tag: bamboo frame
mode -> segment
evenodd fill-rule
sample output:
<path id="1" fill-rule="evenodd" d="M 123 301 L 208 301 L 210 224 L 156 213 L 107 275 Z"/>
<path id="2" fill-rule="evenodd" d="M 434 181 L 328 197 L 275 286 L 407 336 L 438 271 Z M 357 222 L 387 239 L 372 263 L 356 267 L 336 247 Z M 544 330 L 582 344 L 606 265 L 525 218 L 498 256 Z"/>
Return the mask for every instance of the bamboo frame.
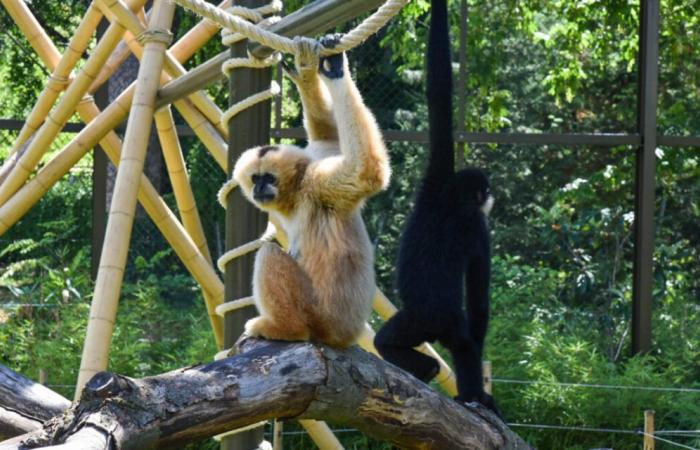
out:
<path id="1" fill-rule="evenodd" d="M 224 171 L 226 170 L 226 152 L 227 146 L 225 141 L 221 136 L 220 116 L 221 112 L 202 91 L 191 94 L 190 98 L 191 102 L 185 99 L 174 102 L 175 106 L 207 149 Z M 125 22 L 130 35 L 141 34 L 144 30 L 137 17 L 118 0 L 115 0 L 107 5 L 106 0 L 99 0 L 99 4 L 103 5 L 105 14 L 112 20 Z M 187 73 L 180 64 L 166 51 L 165 70 L 167 74 L 162 74 L 162 84 L 166 83 L 172 79 L 170 75 L 178 77 Z M 125 40 L 127 44 L 136 57 L 141 59 L 143 54 L 143 48 L 136 40 L 127 36 Z M 208 112 L 210 117 L 201 112 L 202 108 Z M 194 102 L 199 105 L 200 109 L 195 108 Z M 228 137 L 227 129 L 223 136 Z M 203 31 L 200 36 L 206 36 Z"/>
<path id="2" fill-rule="evenodd" d="M 10 154 L 15 153 L 41 125 L 49 113 L 59 95 L 69 85 L 71 73 L 87 48 L 102 17 L 102 13 L 91 3 L 83 18 L 75 31 L 57 65 L 53 66 L 47 65 L 52 74 L 34 106 L 13 145 Z M 22 15 L 18 24 L 23 32 L 35 24 L 27 16 Z M 23 3 L 18 0 L 3 0 L 3 3 Z M 41 38 L 41 30 L 35 30 L 35 34 L 39 40 L 43 42 Z M 51 45 L 47 45 L 52 51 L 57 49 Z"/>
<path id="3" fill-rule="evenodd" d="M 121 140 L 112 130 L 125 118 L 132 102 L 135 84 L 132 84 L 101 114 L 91 97 L 86 97 L 78 104 L 77 111 L 88 125 L 72 142 L 57 155 L 26 185 L 0 209 L 0 236 L 16 222 L 91 148 L 100 140 L 100 144 L 106 151 L 114 164 L 118 165 L 121 146 Z M 205 296 L 208 312 L 223 302 L 223 284 L 210 265 L 202 264 L 195 248 L 174 217 L 147 179 L 143 177 L 144 188 L 140 195 L 146 199 L 142 202 L 147 212 L 179 256 L 185 266 L 202 287 L 203 291 L 211 294 Z M 209 312 L 217 344 L 221 348 L 223 337 L 223 327 L 220 317 Z M 52 47 L 57 55 L 57 51 L 44 31 L 40 27 L 34 31 L 48 47 Z M 199 39 L 195 44 L 201 48 L 207 41 L 206 34 L 198 33 Z M 194 44 L 190 41 L 185 47 L 191 50 Z M 183 242 L 184 248 L 177 248 L 177 242 Z M 180 40 L 173 48 L 177 48 L 184 41 Z M 191 114 L 201 117 L 195 109 Z M 185 58 L 187 53 L 179 53 Z"/>
<path id="4" fill-rule="evenodd" d="M 31 12 L 28 7 L 23 1 L 13 0 L 0 0 L 14 21 L 20 28 L 32 47 L 37 53 L 42 61 L 52 70 L 58 65 L 62 55 L 55 48 L 51 43 L 44 38 L 41 25 Z"/>
<path id="5" fill-rule="evenodd" d="M 140 36 L 145 30 L 145 28 L 133 12 L 120 0 L 111 0 L 110 4 L 107 0 L 98 0 L 98 5 L 109 19 L 115 23 L 123 24 L 129 32 L 134 36 Z M 210 98 L 203 91 L 198 91 L 189 95 L 189 99 L 199 110 L 217 129 L 226 138 L 229 132 L 220 124 L 222 112 Z M 164 61 L 165 72 L 172 78 L 178 78 L 188 73 L 177 60 L 166 49 L 165 63 Z M 142 47 L 140 43 L 134 39 L 126 39 L 127 44 L 136 57 L 141 59 Z"/>
<path id="6" fill-rule="evenodd" d="M 5 203 L 10 196 L 15 193 L 29 177 L 37 164 L 75 110 L 93 80 L 98 74 L 100 69 L 123 36 L 125 28 L 118 24 L 111 24 L 82 68 L 56 106 L 48 115 L 45 122 L 39 129 L 12 171 L 0 187 L 0 204 Z M 130 6 L 136 8 L 142 7 L 146 0 L 130 0 Z"/>
<path id="7" fill-rule="evenodd" d="M 175 6 L 167 0 L 156 0 L 143 52 L 143 62 L 140 66 L 135 91 L 124 140 L 124 150 L 120 159 L 100 263 L 90 314 L 76 390 L 76 400 L 85 383 L 96 373 L 107 368 L 109 350 L 127 257 L 138 193 L 153 117 L 156 92 L 160 84 L 160 77 L 168 44 L 164 37 L 171 27 Z M 105 40 L 110 42 L 108 29 L 99 45 Z M 110 27 L 123 28 L 113 23 Z"/>

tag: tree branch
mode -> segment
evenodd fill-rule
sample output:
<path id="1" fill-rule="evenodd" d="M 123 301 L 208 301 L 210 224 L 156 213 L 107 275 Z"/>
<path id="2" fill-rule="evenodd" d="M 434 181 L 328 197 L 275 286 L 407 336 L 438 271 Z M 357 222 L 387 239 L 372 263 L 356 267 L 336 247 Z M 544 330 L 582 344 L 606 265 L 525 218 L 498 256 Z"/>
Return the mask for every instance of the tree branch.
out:
<path id="1" fill-rule="evenodd" d="M 40 428 L 45 421 L 62 412 L 70 406 L 70 402 L 59 394 L 15 372 L 0 364 L 0 437 L 10 438 Z"/>
<path id="2" fill-rule="evenodd" d="M 180 445 L 271 418 L 322 419 L 356 427 L 369 435 L 408 449 L 526 449 L 530 447 L 488 409 L 476 404 L 463 405 L 443 396 L 405 372 L 356 347 L 346 350 L 338 350 L 309 343 L 285 343 L 246 338 L 241 345 L 243 353 L 211 364 L 194 366 L 143 379 L 133 379 L 104 372 L 97 374 L 86 386 L 80 403 L 45 424 L 43 429 L 22 437 L 22 443 L 0 443 L 0 450 L 30 449 L 59 444 L 55 449 L 139 449 Z"/>

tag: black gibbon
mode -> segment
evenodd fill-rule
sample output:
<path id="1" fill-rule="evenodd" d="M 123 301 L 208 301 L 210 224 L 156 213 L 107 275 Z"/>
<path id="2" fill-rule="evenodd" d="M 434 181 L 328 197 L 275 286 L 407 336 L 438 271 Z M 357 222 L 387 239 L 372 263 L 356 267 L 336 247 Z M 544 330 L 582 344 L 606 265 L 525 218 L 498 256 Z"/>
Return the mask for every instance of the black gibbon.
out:
<path id="1" fill-rule="evenodd" d="M 452 116 L 452 73 L 446 0 L 432 0 L 432 5 L 427 56 L 427 99 L 429 114 L 430 155 L 427 168 L 416 198 L 415 206 L 402 234 L 397 265 L 397 288 L 404 307 L 383 326 L 376 336 L 375 346 L 384 358 L 426 382 L 438 374 L 439 366 L 436 360 L 413 349 L 424 342 L 439 341 L 452 353 L 456 373 L 458 393 L 456 400 L 466 402 L 477 401 L 496 411 L 492 397 L 483 391 L 482 356 L 489 315 L 490 243 L 487 216 L 493 203 L 488 180 L 480 169 L 466 169 L 455 173 Z M 463 309 L 466 282 L 466 315 Z"/>
<path id="2" fill-rule="evenodd" d="M 296 70 L 286 70 L 299 89 L 304 111 L 304 123 L 309 143 L 304 149 L 291 145 L 277 145 L 254 148 L 242 153 L 235 166 L 233 176 L 249 201 L 270 214 L 270 220 L 282 229 L 289 241 L 289 255 L 275 244 L 267 243 L 257 252 L 254 269 L 253 294 L 260 316 L 248 321 L 245 328 L 248 334 L 276 340 L 310 340 L 344 348 L 355 343 L 369 317 L 375 286 L 373 250 L 360 211 L 365 199 L 386 187 L 390 177 L 389 160 L 380 131 L 372 114 L 364 104 L 361 96 L 350 75 L 346 55 L 340 54 L 319 59 L 308 47 L 306 52 L 296 58 Z"/>

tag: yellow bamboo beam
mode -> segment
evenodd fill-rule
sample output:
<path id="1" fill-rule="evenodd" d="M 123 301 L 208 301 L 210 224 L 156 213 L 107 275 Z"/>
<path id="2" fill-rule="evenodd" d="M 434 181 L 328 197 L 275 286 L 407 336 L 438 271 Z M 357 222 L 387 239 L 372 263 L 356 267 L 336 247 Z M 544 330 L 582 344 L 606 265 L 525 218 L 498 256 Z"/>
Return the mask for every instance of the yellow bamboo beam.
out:
<path id="1" fill-rule="evenodd" d="M 133 36 L 139 36 L 145 29 L 143 25 L 135 14 L 120 0 L 98 0 L 98 4 L 106 16 L 113 22 L 122 23 Z M 193 92 L 188 98 L 217 129 L 224 137 L 228 137 L 228 130 L 220 122 L 222 112 L 210 98 L 202 91 Z M 187 72 L 181 64 L 171 55 L 169 51 L 166 51 L 165 62 L 165 72 L 171 77 L 176 78 L 185 75 Z M 141 59 L 140 55 L 142 51 L 141 44 L 135 40 L 126 38 L 126 41 L 130 48 L 137 58 Z"/>
<path id="2" fill-rule="evenodd" d="M 227 165 L 227 156 L 228 146 L 226 140 L 222 138 L 220 120 L 221 112 L 202 91 L 191 94 L 187 99 L 179 100 L 173 103 L 188 124 L 220 166 L 225 172 Z M 125 24 L 131 35 L 143 33 L 143 27 L 133 13 L 119 0 L 99 0 L 98 5 L 101 5 L 106 16 L 112 20 Z M 185 69 L 166 52 L 166 58 L 165 65 L 167 74 L 163 74 L 163 85 L 171 80 L 171 76 L 178 77 L 186 73 Z M 143 50 L 141 44 L 127 36 L 124 40 L 137 58 L 141 59 Z M 200 110 L 208 111 L 210 117 L 206 117 Z M 223 136 L 228 137 L 228 130 L 224 130 Z M 195 100 L 201 109 L 196 108 L 194 104 Z"/>
<path id="3" fill-rule="evenodd" d="M 106 82 L 107 82 L 111 77 L 126 60 L 131 55 L 131 51 L 124 40 L 122 40 L 111 54 L 105 63 L 97 76 L 88 89 L 88 93 L 93 94 Z"/>
<path id="4" fill-rule="evenodd" d="M 47 119 L 37 132 L 26 150 L 0 187 L 0 204 L 4 203 L 29 177 L 45 152 L 50 146 L 67 121 L 74 112 L 76 107 L 112 51 L 123 36 L 125 29 L 121 25 L 112 23 L 109 27 L 78 75 L 74 79 L 57 105 L 48 115 Z M 146 0 L 130 0 L 130 6 L 134 8 L 141 8 Z"/>
<path id="5" fill-rule="evenodd" d="M 155 117 L 156 126 L 164 157 L 183 225 L 201 254 L 205 257 L 210 266 L 213 267 L 211 256 L 187 172 L 174 121 L 170 108 L 166 107 L 156 112 Z M 221 325 L 220 317 L 216 313 L 216 308 L 221 301 L 213 298 L 207 289 L 202 290 L 209 316 L 218 318 L 211 323 L 215 329 L 217 323 Z M 223 338 L 223 329 L 221 329 L 221 338 Z"/>
<path id="6" fill-rule="evenodd" d="M 14 143 L 11 150 L 11 154 L 18 150 L 41 125 L 50 111 L 59 95 L 70 82 L 69 76 L 92 40 L 92 36 L 102 17 L 102 13 L 91 3 L 71 38 L 65 51 L 56 66 L 50 67 L 51 61 L 45 61 L 52 73 Z M 23 15 L 17 18 L 19 27 L 25 35 L 32 34 L 36 40 L 44 42 L 48 39 L 42 29 L 31 28 L 37 23 L 26 16 L 27 12 L 31 17 L 31 13 L 22 7 L 19 11 Z M 43 45 L 51 50 L 52 55 L 55 48 L 52 43 L 48 43 Z M 23 3 L 18 0 L 2 0 L 6 3 Z"/>
<path id="7" fill-rule="evenodd" d="M 190 58 L 206 43 L 221 30 L 216 23 L 208 19 L 203 19 L 189 31 L 169 49 L 172 56 L 181 63 L 186 62 Z M 93 93 L 103 84 L 104 84 L 131 53 L 126 43 L 122 41 L 110 57 L 96 79 L 90 87 L 88 92 Z M 227 0 L 218 5 L 221 9 L 230 5 L 230 0 Z"/>
<path id="8" fill-rule="evenodd" d="M 456 380 L 453 372 L 449 366 L 439 354 L 435 351 L 431 345 L 427 344 L 423 344 L 416 349 L 436 359 L 440 366 L 440 370 L 436 378 L 436 380 L 447 393 L 452 396 L 457 396 L 457 391 Z M 374 299 L 374 309 L 384 321 L 389 320 L 398 310 L 378 288 Z"/>
<path id="9" fill-rule="evenodd" d="M 124 140 L 124 149 L 120 159 L 105 237 L 90 314 L 76 390 L 77 396 L 87 381 L 96 373 L 107 368 L 109 350 L 119 299 L 135 212 L 139 185 L 142 175 L 148 140 L 153 119 L 155 101 L 166 50 L 172 37 L 170 29 L 175 7 L 169 0 L 156 0 L 148 30 L 142 37 L 145 42 L 142 61 L 138 74 L 135 91 Z M 110 27 L 122 27 L 113 23 Z"/>
<path id="10" fill-rule="evenodd" d="M 318 446 L 320 450 L 344 450 L 344 448 L 332 432 L 325 422 L 313 420 L 299 420 L 299 422 L 307 431 L 314 442 Z"/>
<path id="11" fill-rule="evenodd" d="M 45 39 L 42 27 L 24 2 L 20 0 L 2 0 L 3 5 L 14 21 L 20 28 L 32 47 L 37 53 L 46 66 L 52 70 L 58 65 L 62 55 L 53 46 L 50 40 Z"/>
<path id="12" fill-rule="evenodd" d="M 191 29 L 179 40 L 177 44 L 173 45 L 169 50 L 172 56 L 178 61 L 183 63 L 193 56 L 195 52 L 201 48 L 201 42 L 207 42 L 215 35 L 219 32 L 220 28 L 216 23 L 208 19 L 204 19 Z M 231 5 L 231 0 L 225 0 L 218 5 L 219 8 L 226 8 Z"/>
<path id="13" fill-rule="evenodd" d="M 215 160 L 225 173 L 227 167 L 227 157 L 228 145 L 210 122 L 190 103 L 188 99 L 184 99 L 173 102 L 173 104 Z"/>
<path id="14" fill-rule="evenodd" d="M 155 117 L 156 126 L 170 180 L 172 185 L 176 201 L 183 225 L 190 235 L 202 254 L 211 262 L 211 257 L 189 178 L 187 173 L 185 161 L 176 130 L 173 116 L 169 106 L 156 112 Z"/>
<path id="15" fill-rule="evenodd" d="M 119 165 L 122 143 L 118 136 L 111 130 L 126 118 L 133 99 L 134 89 L 133 85 L 127 89 L 101 113 L 92 100 L 88 99 L 78 105 L 78 112 L 88 124 L 81 132 L 6 203 L 0 207 L 0 236 L 25 215 L 27 211 L 91 149 L 99 142 L 102 147 L 115 165 Z M 199 251 L 157 192 L 146 177 L 142 175 L 139 199 L 144 208 L 188 270 L 204 290 L 208 293 L 214 307 L 223 302 L 224 292 L 223 284 L 208 260 Z M 210 314 L 217 344 L 220 348 L 223 341 L 223 322 L 217 314 Z"/>

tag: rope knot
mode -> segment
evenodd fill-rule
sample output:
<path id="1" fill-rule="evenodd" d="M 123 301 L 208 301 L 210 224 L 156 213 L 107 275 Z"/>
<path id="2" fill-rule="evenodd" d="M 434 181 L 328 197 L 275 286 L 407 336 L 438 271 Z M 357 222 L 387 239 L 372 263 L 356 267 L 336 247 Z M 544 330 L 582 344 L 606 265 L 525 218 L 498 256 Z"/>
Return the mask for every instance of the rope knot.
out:
<path id="1" fill-rule="evenodd" d="M 137 38 L 138 42 L 144 45 L 149 42 L 155 42 L 162 43 L 169 47 L 173 39 L 173 34 L 169 30 L 165 29 L 153 29 L 151 30 L 147 30 L 141 33 Z"/>

